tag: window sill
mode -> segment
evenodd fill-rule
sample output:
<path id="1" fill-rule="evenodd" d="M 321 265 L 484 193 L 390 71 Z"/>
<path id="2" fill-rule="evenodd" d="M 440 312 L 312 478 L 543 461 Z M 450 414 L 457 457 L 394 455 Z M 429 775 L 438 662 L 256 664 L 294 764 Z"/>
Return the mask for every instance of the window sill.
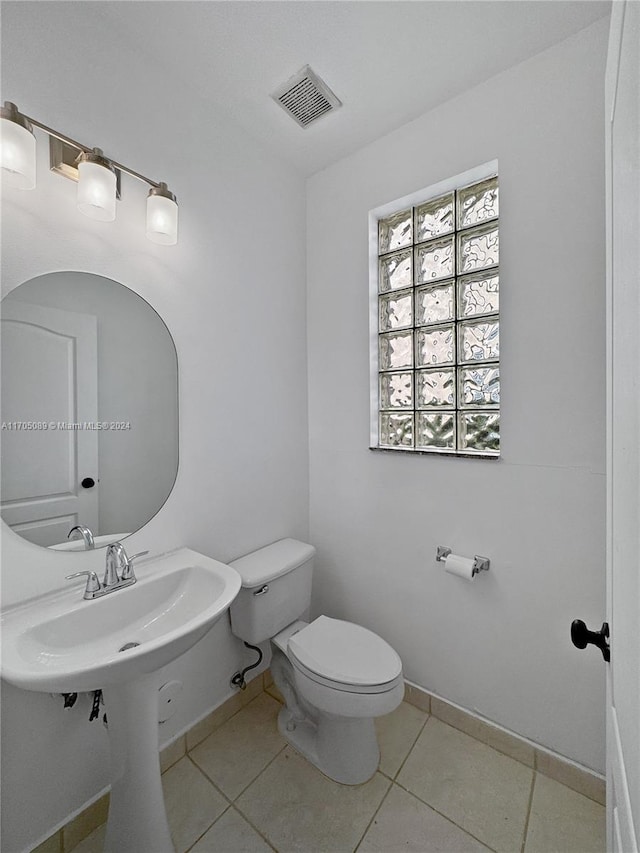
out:
<path id="1" fill-rule="evenodd" d="M 500 455 L 495 453 L 472 453 L 461 451 L 431 450 L 412 448 L 376 446 L 370 446 L 368 450 L 389 453 L 398 453 L 423 456 L 433 456 L 453 458 L 476 459 L 496 461 L 500 459 Z"/>

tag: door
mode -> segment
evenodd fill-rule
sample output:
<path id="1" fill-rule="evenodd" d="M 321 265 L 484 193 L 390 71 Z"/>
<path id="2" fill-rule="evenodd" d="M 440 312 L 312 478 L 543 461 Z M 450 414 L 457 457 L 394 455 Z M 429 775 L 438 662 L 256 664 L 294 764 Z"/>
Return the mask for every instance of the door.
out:
<path id="1" fill-rule="evenodd" d="M 80 314 L 5 298 L 2 307 L 2 390 L 1 403 L 2 431 L 1 513 L 4 521 L 34 543 L 47 546 L 64 541 L 73 525 L 83 524 L 98 533 L 98 491 L 96 486 L 98 479 L 98 430 L 90 428 L 97 422 L 97 321 L 95 316 Z"/>
<path id="2" fill-rule="evenodd" d="M 611 658 L 607 674 L 607 848 L 616 853 L 637 853 L 640 830 L 640 466 L 640 390 L 638 380 L 640 365 L 640 130 L 639 113 L 640 91 L 640 3 L 634 2 L 613 2 L 606 81 L 607 271 L 607 616 L 611 633 Z"/>

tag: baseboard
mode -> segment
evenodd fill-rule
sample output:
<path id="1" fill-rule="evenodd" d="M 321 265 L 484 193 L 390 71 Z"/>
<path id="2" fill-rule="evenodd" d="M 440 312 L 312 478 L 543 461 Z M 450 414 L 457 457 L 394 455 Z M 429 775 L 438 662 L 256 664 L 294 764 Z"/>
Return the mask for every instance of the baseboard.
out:
<path id="1" fill-rule="evenodd" d="M 406 681 L 405 701 L 418 707 L 437 718 L 501 752 L 530 767 L 540 773 L 603 805 L 605 804 L 606 788 L 605 778 L 594 771 L 577 763 L 570 759 L 504 728 L 437 695 L 413 683 Z"/>

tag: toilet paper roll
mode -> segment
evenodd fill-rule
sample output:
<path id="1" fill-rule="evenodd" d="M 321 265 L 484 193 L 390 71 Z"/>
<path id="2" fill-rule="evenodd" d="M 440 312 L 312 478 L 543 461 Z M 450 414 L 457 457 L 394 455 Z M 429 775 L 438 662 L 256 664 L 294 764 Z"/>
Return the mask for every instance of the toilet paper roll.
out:
<path id="1" fill-rule="evenodd" d="M 473 572 L 474 563 L 474 559 L 453 554 L 449 554 L 445 560 L 445 571 L 469 581 L 473 580 L 475 576 Z"/>

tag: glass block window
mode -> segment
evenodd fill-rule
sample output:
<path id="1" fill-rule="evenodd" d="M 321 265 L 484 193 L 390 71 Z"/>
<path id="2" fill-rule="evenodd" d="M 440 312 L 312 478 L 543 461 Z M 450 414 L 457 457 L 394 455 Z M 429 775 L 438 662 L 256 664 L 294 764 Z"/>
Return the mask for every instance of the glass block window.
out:
<path id="1" fill-rule="evenodd" d="M 499 191 L 497 174 L 444 192 L 377 220 L 378 447 L 460 455 L 499 456 L 500 390 L 499 351 Z"/>

